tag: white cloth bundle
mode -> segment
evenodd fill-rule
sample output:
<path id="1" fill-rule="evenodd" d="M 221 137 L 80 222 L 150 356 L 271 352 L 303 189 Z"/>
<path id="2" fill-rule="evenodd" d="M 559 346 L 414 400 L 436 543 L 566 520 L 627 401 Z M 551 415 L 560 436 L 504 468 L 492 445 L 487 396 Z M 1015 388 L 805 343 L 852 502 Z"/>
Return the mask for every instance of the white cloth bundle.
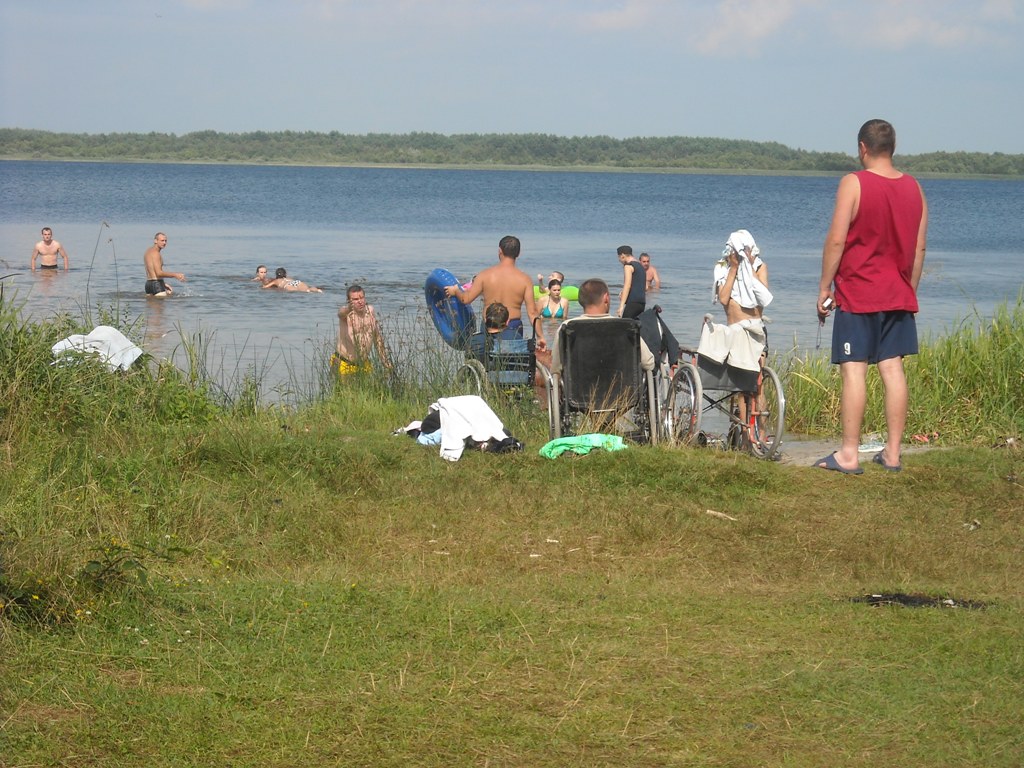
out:
<path id="1" fill-rule="evenodd" d="M 719 363 L 724 363 L 743 370 L 760 371 L 760 358 L 766 344 L 766 335 L 763 321 L 759 319 L 748 319 L 732 325 L 716 324 L 706 317 L 702 328 L 697 354 Z"/>
<path id="2" fill-rule="evenodd" d="M 108 326 L 99 326 L 86 335 L 78 334 L 70 336 L 54 344 L 51 349 L 53 355 L 56 359 L 70 352 L 96 354 L 112 372 L 118 369 L 127 370 L 144 351 L 115 328 Z"/>
<path id="3" fill-rule="evenodd" d="M 440 456 L 447 461 L 459 461 L 464 450 L 466 437 L 478 442 L 485 442 L 492 439 L 503 440 L 506 436 L 503 424 L 483 399 L 473 394 L 448 398 L 441 398 L 430 408 L 440 410 L 441 438 Z"/>

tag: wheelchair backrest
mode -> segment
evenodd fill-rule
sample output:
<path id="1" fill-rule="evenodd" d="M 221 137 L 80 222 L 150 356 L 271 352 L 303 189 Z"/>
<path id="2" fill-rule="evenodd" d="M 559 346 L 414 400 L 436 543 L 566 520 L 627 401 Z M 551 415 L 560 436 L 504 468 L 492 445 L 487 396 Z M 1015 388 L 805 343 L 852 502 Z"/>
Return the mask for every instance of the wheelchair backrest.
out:
<path id="1" fill-rule="evenodd" d="M 561 374 L 564 402 L 569 410 L 593 412 L 625 409 L 635 404 L 642 393 L 643 375 L 640 363 L 640 326 L 635 320 L 627 318 L 602 318 L 590 320 L 575 320 L 561 325 L 559 344 L 562 369 Z"/>
<path id="2" fill-rule="evenodd" d="M 532 384 L 536 362 L 533 341 L 520 338 L 497 338 L 492 341 L 488 339 L 487 348 L 487 360 L 485 365 L 489 378 L 492 382 L 504 385 L 517 385 Z"/>

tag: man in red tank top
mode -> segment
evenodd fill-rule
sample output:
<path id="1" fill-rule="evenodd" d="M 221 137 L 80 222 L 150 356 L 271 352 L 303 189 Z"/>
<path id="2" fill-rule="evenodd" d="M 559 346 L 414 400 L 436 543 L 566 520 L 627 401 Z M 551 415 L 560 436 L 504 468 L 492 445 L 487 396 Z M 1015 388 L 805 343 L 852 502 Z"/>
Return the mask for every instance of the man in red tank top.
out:
<path id="1" fill-rule="evenodd" d="M 909 399 L 902 357 L 918 353 L 915 313 L 919 310 L 916 294 L 925 256 L 928 214 L 926 199 L 916 179 L 894 168 L 895 130 L 884 120 L 870 120 L 861 127 L 858 137 L 859 160 L 865 170 L 845 176 L 839 184 L 831 225 L 824 245 L 817 311 L 821 322 L 835 309 L 831 362 L 840 366 L 842 389 L 840 401 L 842 433 L 841 449 L 815 463 L 815 467 L 860 475 L 858 448 L 866 401 L 866 375 L 869 364 L 876 364 L 884 386 L 887 435 L 885 448 L 873 457 L 873 462 L 892 472 L 901 470 L 901 447 Z"/>

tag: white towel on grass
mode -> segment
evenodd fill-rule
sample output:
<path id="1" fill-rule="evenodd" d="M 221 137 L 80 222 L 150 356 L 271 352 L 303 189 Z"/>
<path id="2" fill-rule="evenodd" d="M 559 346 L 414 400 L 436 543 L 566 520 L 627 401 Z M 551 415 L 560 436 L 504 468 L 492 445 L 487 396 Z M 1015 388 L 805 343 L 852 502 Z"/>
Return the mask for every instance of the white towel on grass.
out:
<path id="1" fill-rule="evenodd" d="M 441 438 L 440 456 L 448 461 L 458 461 L 463 452 L 466 437 L 478 442 L 485 442 L 492 439 L 503 440 L 506 436 L 503 424 L 483 399 L 475 395 L 467 395 L 448 398 L 440 398 L 431 408 L 440 410 Z"/>

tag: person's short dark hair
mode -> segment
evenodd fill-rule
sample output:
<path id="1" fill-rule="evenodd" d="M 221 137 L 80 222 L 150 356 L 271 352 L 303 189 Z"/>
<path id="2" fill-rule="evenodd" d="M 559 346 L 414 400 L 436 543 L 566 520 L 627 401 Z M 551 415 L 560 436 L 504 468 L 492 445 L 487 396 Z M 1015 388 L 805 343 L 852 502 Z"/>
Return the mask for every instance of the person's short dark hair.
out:
<path id="1" fill-rule="evenodd" d="M 352 284 L 347 288 L 346 293 L 346 297 L 349 301 L 355 293 L 365 293 L 365 291 L 361 285 L 357 284 Z"/>
<path id="2" fill-rule="evenodd" d="M 489 304 L 485 311 L 485 327 L 491 329 L 503 329 L 508 325 L 509 317 L 509 312 L 506 306 L 500 302 L 496 302 Z"/>
<path id="3" fill-rule="evenodd" d="M 645 258 L 650 259 L 649 253 L 645 252 L 641 252 L 638 258 L 641 260 Z"/>
<path id="4" fill-rule="evenodd" d="M 621 255 L 625 254 L 630 256 L 634 255 L 631 246 L 627 245 L 623 245 L 618 247 L 617 251 L 617 255 Z"/>
<path id="5" fill-rule="evenodd" d="M 562 287 L 562 281 L 558 279 L 550 279 L 547 286 L 549 290 L 555 286 Z"/>
<path id="6" fill-rule="evenodd" d="M 894 128 L 889 122 L 879 119 L 873 119 L 864 123 L 858 134 L 858 143 L 863 142 L 870 155 L 892 156 L 895 152 L 896 142 L 896 136 Z"/>
<path id="7" fill-rule="evenodd" d="M 609 289 L 606 282 L 598 278 L 592 278 L 585 281 L 579 286 L 578 297 L 579 304 L 585 309 L 600 303 L 604 295 L 609 293 Z"/>
<path id="8" fill-rule="evenodd" d="M 508 258 L 517 259 L 520 253 L 521 245 L 520 241 L 516 236 L 508 235 L 502 238 L 499 242 L 499 247 L 502 253 Z"/>
<path id="9" fill-rule="evenodd" d="M 286 269 L 282 267 L 278 267 L 275 272 L 275 278 L 283 278 L 287 276 Z"/>
<path id="10" fill-rule="evenodd" d="M 256 271 L 258 274 L 261 269 L 263 270 L 267 270 L 267 266 L 261 264 L 257 266 Z"/>
<path id="11" fill-rule="evenodd" d="M 49 227 L 43 227 L 41 230 L 41 234 L 46 234 L 44 233 L 50 232 L 52 235 L 52 229 Z"/>

